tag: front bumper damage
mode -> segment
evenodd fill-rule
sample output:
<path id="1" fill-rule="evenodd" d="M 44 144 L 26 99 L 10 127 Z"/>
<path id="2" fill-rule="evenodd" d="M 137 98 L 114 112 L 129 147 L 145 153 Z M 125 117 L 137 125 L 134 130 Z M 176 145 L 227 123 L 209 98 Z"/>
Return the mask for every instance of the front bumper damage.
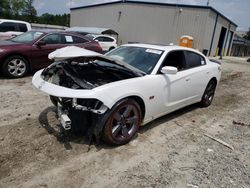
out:
<path id="1" fill-rule="evenodd" d="M 87 132 L 87 133 L 91 141 L 94 135 L 98 144 L 101 132 L 105 122 L 103 117 L 105 115 L 109 108 L 107 107 L 101 102 L 97 100 L 91 100 L 93 101 L 88 100 L 84 101 L 84 105 L 80 105 L 79 100 L 83 103 L 82 99 L 78 99 L 74 98 L 72 99 L 66 98 L 56 98 L 57 100 L 57 111 L 58 119 L 60 122 L 64 130 L 82 131 Z"/>

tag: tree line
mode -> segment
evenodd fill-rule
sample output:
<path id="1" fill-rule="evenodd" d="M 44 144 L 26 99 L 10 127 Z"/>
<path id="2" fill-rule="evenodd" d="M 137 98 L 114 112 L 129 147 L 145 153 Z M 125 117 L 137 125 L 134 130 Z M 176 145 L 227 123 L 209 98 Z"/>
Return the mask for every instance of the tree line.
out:
<path id="1" fill-rule="evenodd" d="M 57 14 L 55 15 L 47 13 L 43 14 L 40 16 L 37 15 L 37 12 L 34 6 L 33 7 L 34 0 L 0 0 L 0 18 L 7 19 L 13 19 L 26 21 L 32 23 L 49 24 L 54 25 L 69 26 L 70 18 L 70 14 Z"/>

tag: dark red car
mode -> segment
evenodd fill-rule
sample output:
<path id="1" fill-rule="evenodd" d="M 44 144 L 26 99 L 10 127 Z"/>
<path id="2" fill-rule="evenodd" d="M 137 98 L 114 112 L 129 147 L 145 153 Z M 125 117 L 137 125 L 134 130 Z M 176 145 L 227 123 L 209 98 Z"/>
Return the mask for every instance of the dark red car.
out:
<path id="1" fill-rule="evenodd" d="M 97 42 L 90 39 L 81 35 L 75 33 L 63 32 L 54 32 L 34 31 L 30 31 L 9 40 L 4 41 L 0 41 L 0 69 L 2 73 L 6 76 L 14 78 L 18 78 L 24 76 L 28 71 L 36 69 L 40 69 L 46 67 L 52 63 L 48 58 L 48 54 L 55 50 L 63 47 L 72 45 L 84 48 L 101 53 L 102 53 L 102 49 Z"/>

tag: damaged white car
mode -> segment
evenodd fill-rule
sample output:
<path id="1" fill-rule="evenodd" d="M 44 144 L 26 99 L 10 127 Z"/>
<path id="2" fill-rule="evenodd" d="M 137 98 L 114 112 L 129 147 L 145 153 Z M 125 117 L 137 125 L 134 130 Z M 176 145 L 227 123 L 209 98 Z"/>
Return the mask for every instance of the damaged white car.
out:
<path id="1" fill-rule="evenodd" d="M 32 81 L 34 86 L 44 92 L 50 95 L 53 103 L 58 109 L 58 116 L 63 127 L 67 130 L 76 127 L 82 127 L 89 126 L 88 130 L 90 134 L 94 135 L 97 140 L 100 138 L 109 143 L 119 145 L 125 144 L 129 142 L 137 132 L 139 127 L 159 117 L 191 104 L 199 102 L 203 106 L 207 107 L 211 104 L 221 75 L 221 69 L 220 65 L 214 62 L 210 62 L 204 55 L 197 51 L 192 49 L 175 46 L 164 46 L 144 44 L 129 44 L 121 46 L 105 55 L 99 54 L 95 52 L 72 46 L 63 48 L 55 51 L 49 55 L 49 59 L 54 59 L 55 63 L 44 69 L 37 72 L 33 77 Z"/>

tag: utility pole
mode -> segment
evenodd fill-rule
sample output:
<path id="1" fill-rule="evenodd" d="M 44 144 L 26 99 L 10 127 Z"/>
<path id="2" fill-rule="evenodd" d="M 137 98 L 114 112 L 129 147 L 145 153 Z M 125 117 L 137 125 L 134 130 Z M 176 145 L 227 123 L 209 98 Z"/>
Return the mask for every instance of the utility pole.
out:
<path id="1" fill-rule="evenodd" d="M 210 4 L 209 0 L 207 2 L 207 6 L 209 6 L 209 2 Z"/>

